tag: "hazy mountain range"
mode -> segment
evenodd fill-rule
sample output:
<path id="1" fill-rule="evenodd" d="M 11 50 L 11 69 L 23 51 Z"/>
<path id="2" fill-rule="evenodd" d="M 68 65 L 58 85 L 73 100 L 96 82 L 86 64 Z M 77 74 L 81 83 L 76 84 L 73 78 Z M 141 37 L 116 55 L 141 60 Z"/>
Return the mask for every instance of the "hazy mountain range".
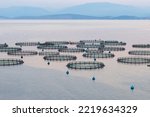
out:
<path id="1" fill-rule="evenodd" d="M 150 7 L 143 8 L 131 6 L 124 5 L 120 4 L 106 3 L 86 3 L 88 4 L 84 4 L 70 7 L 62 9 L 56 9 L 58 10 L 52 9 L 47 9 L 35 7 L 26 7 L 28 6 L 20 7 L 14 7 L 4 8 L 0 8 L 0 19 L 150 19 Z"/>

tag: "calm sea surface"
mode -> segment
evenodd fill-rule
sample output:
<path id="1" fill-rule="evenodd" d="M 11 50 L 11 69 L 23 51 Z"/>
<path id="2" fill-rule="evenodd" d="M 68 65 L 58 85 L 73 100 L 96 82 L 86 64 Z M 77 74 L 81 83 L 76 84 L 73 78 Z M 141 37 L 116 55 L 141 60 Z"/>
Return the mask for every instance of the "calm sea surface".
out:
<path id="1" fill-rule="evenodd" d="M 0 43 L 7 43 L 9 46 L 14 47 L 16 42 L 25 42 L 29 41 L 33 42 L 58 41 L 69 41 L 90 40 L 94 39 L 111 40 L 115 40 L 127 42 L 126 51 L 120 52 L 114 52 L 115 56 L 113 59 L 98 59 L 96 60 L 102 62 L 106 65 L 103 69 L 95 70 L 69 70 L 70 74 L 66 75 L 67 68 L 66 65 L 69 62 L 51 62 L 49 66 L 48 66 L 46 61 L 44 61 L 42 56 L 27 56 L 23 58 L 25 63 L 20 66 L 4 67 L 0 67 L 0 99 L 101 99 L 150 99 L 150 68 L 145 65 L 129 65 L 118 63 L 116 61 L 118 57 L 128 57 L 132 56 L 127 54 L 129 50 L 136 50 L 132 46 L 132 44 L 150 44 L 150 21 L 144 20 L 138 20 L 140 21 L 132 20 L 133 21 L 128 20 L 124 21 L 125 20 L 107 20 L 109 21 L 103 20 L 98 21 L 96 20 L 55 20 L 27 20 L 0 20 Z M 84 53 L 74 53 L 78 57 L 77 61 L 93 61 L 93 59 L 88 58 L 83 58 L 82 55 Z M 5 53 L 0 53 L 0 58 L 16 58 L 20 59 L 20 56 L 9 56 Z M 34 50 L 41 51 L 34 47 L 23 47 L 24 50 Z M 135 86 L 135 90 L 131 92 L 130 88 L 131 84 Z M 92 81 L 92 77 L 96 77 L 96 81 Z M 60 53 L 63 54 L 71 54 L 69 53 Z"/>

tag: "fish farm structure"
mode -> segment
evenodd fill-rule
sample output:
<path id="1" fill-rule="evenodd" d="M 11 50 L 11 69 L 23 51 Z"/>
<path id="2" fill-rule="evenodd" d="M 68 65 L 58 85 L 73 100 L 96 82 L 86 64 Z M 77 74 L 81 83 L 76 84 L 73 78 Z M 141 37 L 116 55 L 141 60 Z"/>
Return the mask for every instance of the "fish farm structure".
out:
<path id="1" fill-rule="evenodd" d="M 116 60 L 120 63 L 134 64 L 146 64 L 150 63 L 150 58 L 129 58 L 125 57 L 123 58 L 119 58 Z"/>
<path id="2" fill-rule="evenodd" d="M 132 45 L 132 47 L 137 48 L 150 48 L 150 44 L 136 44 Z"/>
<path id="3" fill-rule="evenodd" d="M 7 66 L 20 65 L 24 63 L 22 60 L 19 60 L 15 59 L 17 60 L 13 59 L 0 59 L 0 66 Z"/>
<path id="4" fill-rule="evenodd" d="M 36 48 L 40 49 L 44 49 L 42 50 L 49 49 L 60 49 L 69 48 L 67 46 L 59 45 L 41 45 Z"/>
<path id="5" fill-rule="evenodd" d="M 98 44 L 92 44 L 94 45 L 90 44 L 86 45 L 82 44 L 78 44 L 77 47 L 78 48 L 104 48 L 104 45 Z"/>
<path id="6" fill-rule="evenodd" d="M 4 48 L 9 46 L 5 43 L 6 44 L 0 44 L 0 48 Z"/>
<path id="7" fill-rule="evenodd" d="M 80 61 L 78 62 L 71 62 L 67 64 L 67 67 L 71 69 L 82 69 L 87 70 L 90 69 L 88 70 L 95 69 L 99 69 L 104 67 L 105 65 L 101 62 L 84 62 Z"/>
<path id="8" fill-rule="evenodd" d="M 85 50 L 81 48 L 68 48 L 64 49 L 59 49 L 59 52 L 64 52 L 73 53 L 84 52 Z"/>
<path id="9" fill-rule="evenodd" d="M 44 56 L 44 60 L 55 61 L 67 61 L 76 60 L 78 58 L 76 56 L 70 55 L 55 55 L 53 56 Z"/>
<path id="10" fill-rule="evenodd" d="M 136 51 L 129 51 L 128 53 L 131 55 L 150 55 L 150 51 L 144 51 L 136 50 L 138 51 L 134 50 Z"/>
<path id="11" fill-rule="evenodd" d="M 49 44 L 60 45 L 68 45 L 70 43 L 67 41 L 49 41 L 45 42 L 45 44 Z"/>
<path id="12" fill-rule="evenodd" d="M 84 52 L 83 57 L 92 58 L 113 58 L 115 55 L 111 53 L 85 53 Z"/>
<path id="13" fill-rule="evenodd" d="M 13 47 L 3 47 L 5 48 L 0 48 L 0 52 L 12 52 L 21 51 L 22 49 L 21 48 Z"/>
<path id="14" fill-rule="evenodd" d="M 26 46 L 37 46 L 41 43 L 37 42 L 19 42 L 14 44 L 17 46 L 21 46 L 19 47 Z"/>
<path id="15" fill-rule="evenodd" d="M 124 51 L 126 49 L 123 47 L 105 47 L 101 50 L 106 51 Z"/>
<path id="16" fill-rule="evenodd" d="M 59 55 L 59 52 L 53 52 L 46 51 L 42 52 L 39 52 L 39 55 L 42 56 L 48 56 Z"/>
<path id="17" fill-rule="evenodd" d="M 39 53 L 36 51 L 16 51 L 14 52 L 9 52 L 6 54 L 10 55 L 21 56 L 28 56 L 37 55 Z"/>

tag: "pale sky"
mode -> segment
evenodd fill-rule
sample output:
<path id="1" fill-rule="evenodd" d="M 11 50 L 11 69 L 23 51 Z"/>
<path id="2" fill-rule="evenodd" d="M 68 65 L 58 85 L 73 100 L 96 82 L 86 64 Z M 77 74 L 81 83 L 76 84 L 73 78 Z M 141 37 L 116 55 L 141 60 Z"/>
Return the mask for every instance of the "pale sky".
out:
<path id="1" fill-rule="evenodd" d="M 85 3 L 90 2 L 105 2 L 118 3 L 130 5 L 135 6 L 142 6 L 142 7 L 146 6 L 150 6 L 150 0 L 0 0 L 0 8 L 8 7 L 13 6 L 34 6 L 50 8 L 60 8 L 58 7 L 62 8 L 67 6 L 71 6 Z"/>

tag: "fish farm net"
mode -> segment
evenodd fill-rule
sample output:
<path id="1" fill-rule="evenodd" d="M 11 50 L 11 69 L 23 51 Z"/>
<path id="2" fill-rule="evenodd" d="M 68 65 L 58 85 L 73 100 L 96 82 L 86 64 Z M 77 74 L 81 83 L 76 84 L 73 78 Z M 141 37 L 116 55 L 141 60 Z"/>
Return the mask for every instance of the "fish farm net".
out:
<path id="1" fill-rule="evenodd" d="M 70 55 L 57 55 L 53 56 L 46 56 L 45 55 L 44 60 L 55 61 L 67 61 L 76 60 L 78 58 L 76 56 Z"/>
<path id="2" fill-rule="evenodd" d="M 22 49 L 21 48 L 13 47 L 3 47 L 5 48 L 0 48 L 0 52 L 12 52 L 21 51 Z"/>
<path id="3" fill-rule="evenodd" d="M 20 65 L 24 63 L 22 60 L 8 59 L 0 59 L 0 66 L 7 66 Z"/>
<path id="4" fill-rule="evenodd" d="M 132 45 L 132 47 L 137 48 L 150 48 L 150 44 L 136 44 Z"/>
<path id="5" fill-rule="evenodd" d="M 59 45 L 41 45 L 36 48 L 40 49 L 44 49 L 42 50 L 47 49 L 60 49 L 69 48 L 67 46 Z"/>
<path id="6" fill-rule="evenodd" d="M 129 51 L 128 53 L 131 55 L 150 55 L 150 51 Z"/>
<path id="7" fill-rule="evenodd" d="M 84 56 L 82 57 L 93 58 L 113 58 L 115 55 L 111 53 L 86 53 L 82 55 Z"/>
<path id="8" fill-rule="evenodd" d="M 41 43 L 37 42 L 19 42 L 14 44 L 17 46 L 21 46 L 19 47 L 26 46 L 37 46 Z"/>
<path id="9" fill-rule="evenodd" d="M 64 52 L 73 53 L 84 52 L 86 50 L 79 48 L 68 48 L 64 49 L 59 49 L 59 52 Z"/>
<path id="10" fill-rule="evenodd" d="M 10 55 L 21 56 L 28 56 L 37 55 L 39 53 L 35 51 L 17 51 L 15 52 L 9 52 L 6 54 Z"/>
<path id="11" fill-rule="evenodd" d="M 49 44 L 60 45 L 68 45 L 70 43 L 67 41 L 49 41 L 45 42 L 45 44 Z"/>
<path id="12" fill-rule="evenodd" d="M 129 58 L 123 57 L 125 58 L 118 58 L 117 61 L 121 63 L 134 64 L 145 64 L 150 63 L 150 58 Z"/>
<path id="13" fill-rule="evenodd" d="M 67 66 L 68 68 L 73 69 L 83 69 L 85 70 L 88 69 L 86 70 L 91 69 L 99 69 L 104 67 L 105 65 L 103 63 L 99 62 L 70 62 L 72 63 L 68 63 Z"/>
<path id="14" fill-rule="evenodd" d="M 39 55 L 42 56 L 46 56 L 55 55 L 59 55 L 59 52 L 51 52 L 45 51 L 43 52 L 39 52 Z"/>
<path id="15" fill-rule="evenodd" d="M 106 51 L 124 51 L 126 49 L 123 47 L 105 47 L 101 50 Z"/>
<path id="16" fill-rule="evenodd" d="M 9 46 L 5 43 L 6 44 L 0 44 L 0 48 L 4 48 Z"/>

